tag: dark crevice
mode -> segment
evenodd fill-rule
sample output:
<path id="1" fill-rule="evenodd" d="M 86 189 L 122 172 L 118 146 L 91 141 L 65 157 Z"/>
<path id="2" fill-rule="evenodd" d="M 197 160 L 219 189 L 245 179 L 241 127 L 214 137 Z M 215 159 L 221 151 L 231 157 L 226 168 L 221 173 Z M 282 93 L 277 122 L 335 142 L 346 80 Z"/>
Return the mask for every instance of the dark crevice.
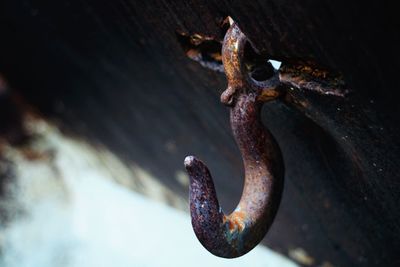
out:
<path id="1" fill-rule="evenodd" d="M 197 34 L 189 35 L 185 33 L 176 31 L 176 33 L 178 40 L 182 47 L 186 55 L 186 56 L 202 65 L 203 67 L 219 72 L 224 72 L 222 62 L 221 51 L 222 45 L 222 41 L 214 38 L 214 37 Z"/>
<path id="2" fill-rule="evenodd" d="M 258 54 L 254 49 L 248 41 L 245 47 L 244 56 L 246 66 L 252 78 L 257 81 L 263 81 L 267 80 L 273 76 L 275 71 L 274 67 L 272 65 L 268 60 L 267 58 Z"/>
<path id="3" fill-rule="evenodd" d="M 244 63 L 251 77 L 257 81 L 264 81 L 270 79 L 278 69 L 280 72 L 280 78 L 282 82 L 290 87 L 305 90 L 313 91 L 325 95 L 331 95 L 343 97 L 351 92 L 347 87 L 343 76 L 340 72 L 328 69 L 312 61 L 308 61 L 300 59 L 286 59 L 282 62 L 278 61 L 281 65 L 275 69 L 269 60 L 274 60 L 269 56 L 264 54 L 260 54 L 252 47 L 251 42 L 247 42 L 244 53 Z M 222 41 L 214 36 L 210 36 L 197 33 L 191 35 L 184 32 L 177 31 L 176 34 L 179 42 L 187 57 L 197 62 L 204 67 L 218 72 L 223 73 L 224 71 L 221 52 L 222 48 Z M 223 34 L 227 31 L 228 24 L 224 23 L 222 27 Z"/>
<path id="4" fill-rule="evenodd" d="M 186 33 L 177 31 L 176 33 L 178 41 L 181 45 L 187 57 L 197 62 L 206 68 L 223 73 L 224 71 L 221 52 L 222 48 L 222 40 L 218 40 L 216 37 L 198 34 L 198 33 L 190 35 Z M 252 78 L 258 81 L 263 81 L 269 79 L 274 74 L 274 69 L 271 63 L 264 56 L 260 56 L 252 47 L 248 42 L 245 48 L 245 64 Z M 222 31 L 226 32 L 227 28 L 227 24 L 224 24 Z"/>

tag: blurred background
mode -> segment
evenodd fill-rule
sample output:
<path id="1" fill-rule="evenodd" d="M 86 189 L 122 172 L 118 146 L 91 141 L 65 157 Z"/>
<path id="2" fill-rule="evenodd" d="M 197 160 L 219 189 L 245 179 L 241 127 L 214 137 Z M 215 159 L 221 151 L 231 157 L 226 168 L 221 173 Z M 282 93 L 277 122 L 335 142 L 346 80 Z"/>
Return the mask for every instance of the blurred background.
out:
<path id="1" fill-rule="evenodd" d="M 400 228 L 398 223 L 400 187 L 397 170 L 400 155 L 397 92 L 399 21 L 394 4 L 369 1 L 302 1 L 185 1 L 85 0 L 67 1 L 5 0 L 0 2 L 0 265 L 9 267 L 84 266 L 303 266 L 399 266 Z M 282 202 L 274 223 L 260 246 L 241 258 L 229 260 L 213 257 L 198 242 L 191 228 L 187 199 L 188 179 L 183 167 L 184 156 L 194 154 L 206 162 L 213 175 L 220 202 L 226 212 L 233 211 L 241 195 L 243 170 L 241 159 L 229 127 L 229 110 L 219 102 L 219 96 L 226 86 L 220 55 L 221 43 L 227 27 L 224 21 L 230 15 L 247 36 L 258 55 L 255 61 L 267 63 L 268 59 L 288 65 L 340 74 L 350 93 L 345 97 L 330 96 L 295 88 L 288 91 L 282 99 L 266 104 L 263 110 L 263 121 L 277 139 L 285 160 L 285 186 Z"/>
<path id="2" fill-rule="evenodd" d="M 282 256 L 263 247 L 259 247 L 247 255 L 235 261 L 218 258 L 207 252 L 197 240 L 192 230 L 187 208 L 187 200 L 177 196 L 148 172 L 139 166 L 127 165 L 105 148 L 89 145 L 82 141 L 64 135 L 57 128 L 38 118 L 29 118 L 26 125 L 32 135 L 30 143 L 18 148 L 7 145 L 2 146 L 2 173 L 11 180 L 5 183 L 1 204 L 3 219 L 1 234 L 1 266 L 128 266 L 205 266 L 241 266 L 246 263 L 255 266 L 297 266 Z M 187 176 L 178 172 L 176 178 L 187 187 Z M 267 264 L 263 259 L 268 258 Z"/>

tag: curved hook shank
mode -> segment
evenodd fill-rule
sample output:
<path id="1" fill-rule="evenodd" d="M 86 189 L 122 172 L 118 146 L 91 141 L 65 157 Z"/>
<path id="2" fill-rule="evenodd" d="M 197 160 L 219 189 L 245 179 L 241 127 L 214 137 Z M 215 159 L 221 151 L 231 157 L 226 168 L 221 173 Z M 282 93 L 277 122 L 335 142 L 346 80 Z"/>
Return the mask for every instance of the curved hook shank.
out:
<path id="1" fill-rule="evenodd" d="M 240 201 L 234 212 L 229 215 L 224 215 L 218 201 L 212 179 L 208 169 L 201 161 L 191 156 L 185 158 L 185 166 L 190 177 L 190 208 L 192 219 L 192 225 L 197 237 L 204 247 L 217 256 L 228 258 L 238 257 L 246 253 L 256 246 L 263 238 L 271 225 L 277 211 L 280 202 L 283 185 L 283 167 L 281 155 L 279 148 L 272 136 L 263 126 L 260 119 L 260 112 L 261 104 L 256 101 L 256 95 L 240 95 L 231 111 L 231 124 L 234 135 L 242 155 L 245 169 L 245 180 L 243 193 Z"/>
<path id="2" fill-rule="evenodd" d="M 223 61 L 228 81 L 228 87 L 221 97 L 221 101 L 231 107 L 230 117 L 232 130 L 242 156 L 245 172 L 245 179 L 243 192 L 239 203 L 234 212 L 228 215 L 223 213 L 218 201 L 212 178 L 208 169 L 204 163 L 192 156 L 187 156 L 184 163 L 190 178 L 190 208 L 192 220 L 192 225 L 197 237 L 204 247 L 216 256 L 231 258 L 240 256 L 246 253 L 256 246 L 265 235 L 273 221 L 280 202 L 283 186 L 283 162 L 280 150 L 275 140 L 268 130 L 263 127 L 260 116 L 263 98 L 265 91 L 273 91 L 276 86 L 275 76 L 267 83 L 265 87 L 261 87 L 250 79 L 241 63 L 246 37 L 234 23 L 225 36 L 223 47 Z"/>

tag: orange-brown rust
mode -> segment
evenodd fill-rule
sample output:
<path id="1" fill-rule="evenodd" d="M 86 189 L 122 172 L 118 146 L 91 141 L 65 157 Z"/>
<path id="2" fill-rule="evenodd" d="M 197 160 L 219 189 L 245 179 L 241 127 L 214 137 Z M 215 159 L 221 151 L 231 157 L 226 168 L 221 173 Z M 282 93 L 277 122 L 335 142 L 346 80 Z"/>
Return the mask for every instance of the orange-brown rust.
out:
<path id="1" fill-rule="evenodd" d="M 343 77 L 340 73 L 336 73 L 316 66 L 316 64 L 311 62 L 300 62 L 296 64 L 283 64 L 279 71 L 279 78 L 282 83 L 298 89 L 303 89 L 315 92 L 326 95 L 331 95 L 343 97 L 350 92 L 345 88 L 345 83 Z"/>
<path id="2" fill-rule="evenodd" d="M 234 211 L 234 212 L 227 216 L 224 216 L 224 218 L 228 223 L 229 229 L 231 232 L 235 231 L 239 231 L 239 232 L 243 231 L 245 227 L 245 223 L 246 215 L 244 212 L 240 211 Z"/>
<path id="3" fill-rule="evenodd" d="M 266 102 L 278 98 L 280 94 L 280 92 L 276 90 L 262 90 L 260 94 L 259 96 L 258 94 L 257 100 L 261 102 Z"/>

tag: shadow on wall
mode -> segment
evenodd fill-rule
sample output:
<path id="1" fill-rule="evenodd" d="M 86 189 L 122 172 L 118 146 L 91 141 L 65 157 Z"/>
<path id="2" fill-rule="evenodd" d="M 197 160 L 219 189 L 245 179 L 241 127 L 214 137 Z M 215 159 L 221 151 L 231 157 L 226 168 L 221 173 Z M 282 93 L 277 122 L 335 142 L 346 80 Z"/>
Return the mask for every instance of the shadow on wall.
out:
<path id="1" fill-rule="evenodd" d="M 168 189 L 138 166 L 127 166 L 106 149 L 92 146 L 82 141 L 66 137 L 56 128 L 38 117 L 30 116 L 24 119 L 26 128 L 32 135 L 32 141 L 22 147 L 14 147 L 2 141 L 2 152 L 1 167 L 10 162 L 13 176 L 5 186 L 5 190 L 0 204 L 4 212 L 8 213 L 8 220 L 2 223 L 0 234 L 0 265 L 5 267 L 52 266 L 78 267 L 145 266 L 191 266 L 272 266 L 287 267 L 296 265 L 282 256 L 260 245 L 247 255 L 235 260 L 228 260 L 216 257 L 208 253 L 197 240 L 192 231 L 188 214 L 165 205 L 166 199 L 180 209 L 186 209 L 185 201 Z M 145 197 L 127 188 L 133 188 L 157 200 Z"/>

